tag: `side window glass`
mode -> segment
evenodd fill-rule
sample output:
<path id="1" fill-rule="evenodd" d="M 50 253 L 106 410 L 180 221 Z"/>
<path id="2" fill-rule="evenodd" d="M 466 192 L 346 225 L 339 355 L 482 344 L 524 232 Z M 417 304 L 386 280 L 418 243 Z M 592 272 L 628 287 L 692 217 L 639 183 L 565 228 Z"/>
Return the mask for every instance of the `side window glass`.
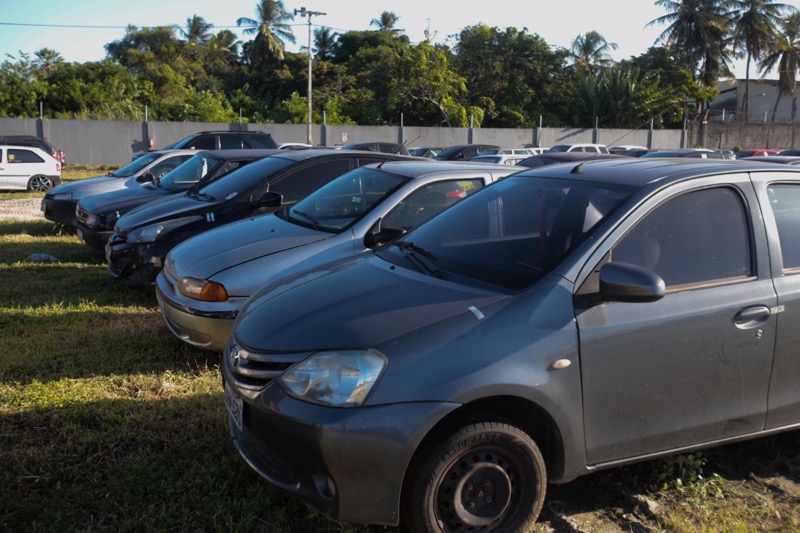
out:
<path id="1" fill-rule="evenodd" d="M 749 224 L 744 205 L 738 193 L 730 188 L 715 188 L 684 194 L 670 200 L 650 213 L 629 232 L 611 251 L 610 260 L 632 263 L 654 271 L 662 277 L 668 289 L 672 287 L 746 277 L 752 274 Z"/>
<path id="2" fill-rule="evenodd" d="M 768 195 L 778 230 L 783 266 L 784 270 L 800 268 L 800 186 L 788 184 L 776 184 L 768 187 Z"/>
<path id="3" fill-rule="evenodd" d="M 214 150 L 216 149 L 214 137 L 212 136 L 201 136 L 194 141 L 189 148 L 192 148 L 200 150 Z"/>
<path id="4" fill-rule="evenodd" d="M 190 154 L 185 156 L 174 157 L 158 163 L 151 168 L 149 172 L 155 177 L 160 179 L 176 168 L 190 157 Z"/>
<path id="5" fill-rule="evenodd" d="M 45 161 L 32 151 L 27 150 L 13 149 L 8 149 L 8 162 L 21 163 L 41 163 Z"/>
<path id="6" fill-rule="evenodd" d="M 242 140 L 239 136 L 233 135 L 220 135 L 220 141 L 221 149 L 242 149 Z"/>
<path id="7" fill-rule="evenodd" d="M 383 225 L 386 227 L 410 229 L 426 221 L 460 199 L 476 191 L 483 186 L 483 179 L 471 179 L 469 180 L 452 180 L 435 183 L 424 186 L 414 191 L 407 196 L 384 217 Z"/>
<path id="8" fill-rule="evenodd" d="M 270 190 L 282 194 L 284 203 L 295 203 L 336 177 L 350 170 L 350 160 L 343 158 L 335 161 L 329 161 L 304 168 L 285 176 L 278 181 L 270 184 Z"/>

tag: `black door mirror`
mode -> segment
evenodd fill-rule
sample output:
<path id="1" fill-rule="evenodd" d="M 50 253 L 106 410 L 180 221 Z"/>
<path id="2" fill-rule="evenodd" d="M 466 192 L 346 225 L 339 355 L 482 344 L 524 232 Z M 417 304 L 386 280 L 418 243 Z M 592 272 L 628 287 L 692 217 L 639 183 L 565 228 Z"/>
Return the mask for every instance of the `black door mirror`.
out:
<path id="1" fill-rule="evenodd" d="M 275 192 L 267 192 L 263 195 L 262 195 L 256 203 L 258 207 L 267 207 L 272 208 L 281 206 L 283 202 L 283 198 L 282 194 Z"/>
<path id="2" fill-rule="evenodd" d="M 402 228 L 393 228 L 389 227 L 376 231 L 368 233 L 365 237 L 364 243 L 366 247 L 372 249 L 389 242 L 406 233 L 406 230 Z"/>
<path id="3" fill-rule="evenodd" d="M 140 183 L 146 183 L 153 182 L 155 181 L 155 177 L 152 173 L 148 172 L 145 173 L 136 178 L 136 181 Z"/>
<path id="4" fill-rule="evenodd" d="M 659 275 L 652 271 L 633 264 L 621 262 L 612 262 L 604 265 L 600 270 L 599 276 L 600 294 L 601 299 L 607 301 L 642 302 L 651 302 L 661 299 L 665 293 L 665 283 Z"/>

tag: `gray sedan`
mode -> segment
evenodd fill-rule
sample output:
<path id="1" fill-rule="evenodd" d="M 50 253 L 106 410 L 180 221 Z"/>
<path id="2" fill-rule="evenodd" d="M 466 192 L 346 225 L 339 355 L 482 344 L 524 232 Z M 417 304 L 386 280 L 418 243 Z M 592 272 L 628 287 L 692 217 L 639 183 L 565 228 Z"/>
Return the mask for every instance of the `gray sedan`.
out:
<path id="1" fill-rule="evenodd" d="M 273 279 L 324 262 L 359 255 L 407 231 L 435 215 L 451 204 L 486 185 L 520 170 L 512 166 L 458 162 L 406 161 L 369 165 L 343 175 L 293 206 L 275 214 L 251 218 L 208 231 L 178 245 L 167 255 L 164 268 L 156 280 L 157 297 L 166 323 L 174 334 L 189 344 L 214 351 L 222 351 L 237 313 L 247 298 Z"/>
<path id="2" fill-rule="evenodd" d="M 182 149 L 184 150 L 167 150 L 148 152 L 125 166 L 106 175 L 78 180 L 62 184 L 50 190 L 42 200 L 41 208 L 46 219 L 68 226 L 73 226 L 76 215 L 76 207 L 80 200 L 95 195 L 121 189 L 137 187 L 142 184 L 162 178 L 197 153 L 197 150 Z"/>
<path id="3" fill-rule="evenodd" d="M 800 168 L 767 163 L 681 159 L 624 159 L 549 166 L 516 174 L 484 188 L 379 250 L 280 279 L 249 299 L 237 319 L 221 364 L 230 430 L 239 453 L 264 479 L 338 521 L 404 526 L 409 532 L 528 531 L 542 508 L 548 482 L 561 483 L 601 469 L 800 428 L 800 238 Z"/>

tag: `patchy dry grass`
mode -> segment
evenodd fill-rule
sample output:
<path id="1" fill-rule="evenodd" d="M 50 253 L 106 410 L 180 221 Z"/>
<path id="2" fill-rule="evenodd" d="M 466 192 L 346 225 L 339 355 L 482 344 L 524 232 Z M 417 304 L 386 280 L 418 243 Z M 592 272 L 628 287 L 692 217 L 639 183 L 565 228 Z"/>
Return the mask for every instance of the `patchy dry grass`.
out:
<path id="1" fill-rule="evenodd" d="M 217 354 L 192 349 L 166 331 L 152 291 L 132 291 L 108 276 L 103 259 L 93 256 L 74 236 L 58 234 L 48 222 L 12 222 L 0 222 L 0 509 L 0 530 L 12 532 L 45 531 L 163 531 L 332 532 L 390 532 L 391 528 L 346 526 L 324 519 L 295 500 L 272 489 L 241 460 L 229 440 Z M 534 529 L 539 532 L 700 532 L 799 531 L 800 523 L 800 431 L 703 452 L 597 473 L 561 486 L 551 486 L 540 521 Z M 54 263 L 36 263 L 26 260 L 33 253 L 48 253 L 60 259 Z"/>

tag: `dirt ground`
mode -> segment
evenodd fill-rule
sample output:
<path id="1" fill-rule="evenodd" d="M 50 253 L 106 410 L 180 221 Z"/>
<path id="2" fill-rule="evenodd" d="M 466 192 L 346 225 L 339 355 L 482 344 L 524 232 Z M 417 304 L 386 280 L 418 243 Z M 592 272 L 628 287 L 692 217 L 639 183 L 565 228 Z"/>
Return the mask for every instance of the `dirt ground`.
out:
<path id="1" fill-rule="evenodd" d="M 0 219 L 38 220 L 43 219 L 43 215 L 41 211 L 41 199 L 37 198 L 27 198 L 23 199 L 14 199 L 0 200 Z"/>

